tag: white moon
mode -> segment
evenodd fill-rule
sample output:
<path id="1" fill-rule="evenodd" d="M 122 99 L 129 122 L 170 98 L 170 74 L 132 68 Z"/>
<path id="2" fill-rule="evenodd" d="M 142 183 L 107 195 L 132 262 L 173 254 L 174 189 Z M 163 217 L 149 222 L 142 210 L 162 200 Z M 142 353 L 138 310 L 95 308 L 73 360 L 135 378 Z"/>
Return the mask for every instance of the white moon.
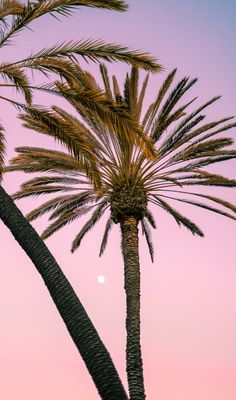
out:
<path id="1" fill-rule="evenodd" d="M 106 280 L 104 276 L 103 275 L 99 275 L 97 278 L 98 283 L 102 284 L 106 282 L 104 281 Z"/>

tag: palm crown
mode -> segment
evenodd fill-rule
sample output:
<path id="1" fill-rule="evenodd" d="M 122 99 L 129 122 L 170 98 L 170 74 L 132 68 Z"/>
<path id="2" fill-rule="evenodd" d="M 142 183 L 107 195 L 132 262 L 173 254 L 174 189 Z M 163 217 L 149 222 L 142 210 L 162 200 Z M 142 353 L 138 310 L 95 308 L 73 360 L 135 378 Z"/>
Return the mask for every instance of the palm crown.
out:
<path id="1" fill-rule="evenodd" d="M 215 97 L 188 114 L 187 109 L 195 99 L 179 105 L 181 99 L 196 82 L 186 77 L 173 86 L 176 70 L 171 71 L 160 88 L 155 100 L 149 107 L 141 120 L 142 107 L 148 80 L 147 75 L 139 92 L 139 74 L 137 69 L 133 68 L 126 78 L 122 92 L 114 75 L 112 88 L 106 67 L 103 64 L 100 68 L 104 86 L 103 93 L 92 76 L 86 72 L 86 84 L 88 90 L 98 91 L 103 100 L 104 110 L 89 107 L 88 103 L 81 104 L 76 94 L 77 83 L 76 78 L 65 84 L 57 85 L 57 89 L 73 106 L 84 121 L 58 107 L 53 107 L 49 110 L 30 108 L 20 117 L 27 127 L 52 136 L 64 143 L 69 151 L 65 152 L 31 147 L 22 147 L 17 149 L 19 155 L 11 160 L 8 171 L 19 170 L 29 173 L 47 172 L 51 175 L 37 177 L 22 184 L 21 189 L 13 197 L 17 199 L 29 196 L 67 192 L 48 201 L 28 214 L 27 218 L 31 221 L 48 212 L 52 221 L 41 236 L 45 239 L 69 223 L 76 220 L 84 214 L 91 213 L 90 217 L 74 239 L 71 249 L 73 253 L 79 246 L 83 237 L 107 211 L 109 211 L 100 251 L 100 256 L 105 248 L 110 230 L 114 223 L 118 223 L 130 216 L 134 216 L 140 222 L 153 260 L 153 248 L 150 231 L 150 227 L 155 228 L 155 220 L 149 207 L 150 203 L 159 207 L 171 214 L 179 225 L 183 225 L 195 235 L 203 236 L 201 229 L 169 204 L 168 200 L 190 204 L 218 213 L 235 220 L 236 207 L 228 202 L 211 195 L 193 192 L 185 188 L 193 186 L 211 186 L 236 187 L 236 181 L 208 171 L 202 168 L 236 157 L 236 151 L 227 147 L 233 144 L 232 138 L 219 136 L 219 134 L 236 126 L 235 122 L 230 121 L 232 116 L 201 124 L 205 117 L 202 112 L 220 97 Z M 139 138 L 125 125 L 126 130 L 120 124 L 120 120 L 113 119 L 115 112 L 122 114 L 129 122 L 129 117 L 142 127 L 145 133 Z M 107 104 L 114 109 L 112 113 L 107 112 Z"/>

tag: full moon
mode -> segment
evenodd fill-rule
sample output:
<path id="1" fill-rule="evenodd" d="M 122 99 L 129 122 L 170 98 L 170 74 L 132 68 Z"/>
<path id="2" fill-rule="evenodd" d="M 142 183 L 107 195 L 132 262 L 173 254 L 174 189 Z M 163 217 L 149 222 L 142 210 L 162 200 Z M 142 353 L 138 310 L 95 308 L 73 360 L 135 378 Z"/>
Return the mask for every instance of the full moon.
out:
<path id="1" fill-rule="evenodd" d="M 106 282 L 104 281 L 106 280 L 104 276 L 103 275 L 99 275 L 97 278 L 98 283 L 102 284 Z"/>

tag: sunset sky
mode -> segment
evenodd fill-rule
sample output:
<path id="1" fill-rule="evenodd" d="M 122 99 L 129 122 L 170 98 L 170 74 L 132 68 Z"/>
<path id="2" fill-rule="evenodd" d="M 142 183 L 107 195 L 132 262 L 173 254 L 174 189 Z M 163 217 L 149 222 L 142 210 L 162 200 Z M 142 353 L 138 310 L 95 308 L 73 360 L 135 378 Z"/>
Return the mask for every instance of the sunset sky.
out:
<path id="1" fill-rule="evenodd" d="M 158 209 L 154 211 L 158 229 L 152 233 L 155 246 L 155 262 L 151 263 L 145 242 L 141 237 L 142 319 L 142 343 L 147 400 L 236 400 L 236 394 L 236 223 L 219 215 L 185 205 L 178 208 L 200 226 L 205 234 L 205 239 L 193 237 L 184 227 L 180 228 L 171 217 Z M 14 46 L 2 50 L 2 60 L 19 59 L 35 51 L 62 41 L 86 38 L 99 38 L 149 52 L 154 55 L 165 68 L 165 72 L 151 77 L 146 105 L 153 99 L 165 76 L 173 67 L 178 67 L 178 79 L 186 75 L 200 78 L 192 91 L 192 97 L 198 96 L 197 106 L 219 93 L 223 97 L 208 109 L 208 115 L 211 120 L 236 114 L 236 23 L 236 0 L 129 0 L 130 9 L 126 14 L 83 8 L 68 19 L 62 17 L 61 22 L 45 16 L 32 24 L 33 31 L 25 31 L 15 38 Z M 1 257 L 0 280 L 0 312 L 1 318 L 0 341 L 0 399 L 5 400 L 79 400 L 99 400 L 96 389 L 39 275 L 4 225 L 0 221 L 0 251 Z M 70 255 L 70 244 L 79 228 L 75 223 L 49 238 L 46 243 L 73 286 L 109 350 L 126 387 L 125 366 L 125 299 L 123 285 L 123 266 L 120 251 L 120 233 L 117 226 L 113 230 L 104 257 L 98 258 L 100 239 L 106 221 L 102 221 L 87 235 L 80 248 L 74 255 Z M 8 160 L 14 153 L 14 148 L 20 145 L 31 145 L 55 147 L 53 141 L 21 127 L 16 110 L 6 103 L 1 102 L 0 119 L 6 130 Z M 4 178 L 3 187 L 12 194 L 25 178 L 23 174 L 9 174 Z M 236 179 L 236 161 L 229 161 L 214 168 L 219 173 Z M 236 189 L 219 189 L 212 189 L 211 194 L 217 195 L 236 204 Z M 116 63 L 107 67 L 122 80 L 129 69 L 125 64 Z M 59 104 L 57 99 L 37 93 L 36 104 Z M 31 210 L 39 201 L 29 200 L 16 203 L 24 212 Z M 45 228 L 47 221 L 46 217 L 34 224 L 38 232 Z M 98 65 L 87 64 L 86 68 L 97 75 Z M 105 275 L 105 284 L 98 283 L 97 275 Z M 236 135 L 236 129 L 225 136 Z"/>

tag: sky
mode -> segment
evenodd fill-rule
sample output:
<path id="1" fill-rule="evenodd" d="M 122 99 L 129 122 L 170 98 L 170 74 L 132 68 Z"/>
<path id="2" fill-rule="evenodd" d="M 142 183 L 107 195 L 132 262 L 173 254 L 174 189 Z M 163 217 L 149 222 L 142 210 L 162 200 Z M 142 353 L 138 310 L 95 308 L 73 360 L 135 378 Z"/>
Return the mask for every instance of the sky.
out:
<path id="1" fill-rule="evenodd" d="M 194 220 L 204 230 L 205 238 L 196 238 L 183 228 L 179 228 L 172 218 L 156 210 L 157 229 L 153 234 L 155 249 L 155 262 L 151 264 L 145 242 L 141 239 L 140 247 L 142 290 L 142 344 L 147 400 L 236 400 L 236 307 L 235 222 L 218 215 L 186 206 L 178 209 Z M 128 1 L 130 8 L 126 14 L 83 8 L 72 17 L 59 22 L 47 17 L 38 20 L 32 25 L 33 31 L 26 31 L 16 37 L 14 46 L 2 51 L 4 59 L 16 59 L 57 42 L 92 37 L 127 45 L 131 48 L 147 51 L 156 56 L 166 71 L 152 77 L 147 100 L 153 99 L 165 75 L 174 67 L 178 67 L 178 78 L 186 75 L 200 78 L 191 93 L 199 98 L 199 104 L 215 95 L 222 94 L 222 99 L 208 110 L 209 118 L 215 119 L 236 114 L 236 95 L 235 84 L 236 48 L 235 1 L 224 0 L 164 0 Z M 1 284 L 0 297 L 1 328 L 0 333 L 0 398 L 7 400 L 76 399 L 95 400 L 99 397 L 91 379 L 50 298 L 39 275 L 4 225 L 0 221 L 0 251 L 1 257 L 0 280 Z M 110 352 L 126 387 L 125 368 L 125 300 L 123 286 L 123 266 L 120 251 L 120 233 L 118 227 L 112 231 L 107 250 L 102 258 L 98 258 L 99 240 L 104 225 L 102 221 L 86 238 L 75 255 L 70 255 L 70 244 L 79 228 L 74 223 L 46 241 L 48 246 L 72 284 Z M 7 158 L 11 157 L 17 145 L 35 145 L 56 146 L 48 139 L 21 127 L 16 110 L 2 102 L 0 116 L 7 133 Z M 21 174 L 10 174 L 4 178 L 4 187 L 10 194 L 16 190 L 25 177 Z M 224 165 L 219 165 L 217 171 L 235 179 L 235 161 L 229 161 Z M 210 192 L 236 203 L 235 189 L 227 190 L 218 189 Z M 129 68 L 119 63 L 108 67 L 122 79 Z M 17 202 L 23 212 L 27 212 L 37 204 L 34 200 Z M 55 104 L 58 100 L 37 94 L 37 103 Z M 34 225 L 40 233 L 46 225 L 47 219 L 43 218 Z M 107 280 L 103 285 L 97 282 L 97 275 L 104 275 Z M 86 68 L 96 74 L 98 67 L 89 63 Z"/>

